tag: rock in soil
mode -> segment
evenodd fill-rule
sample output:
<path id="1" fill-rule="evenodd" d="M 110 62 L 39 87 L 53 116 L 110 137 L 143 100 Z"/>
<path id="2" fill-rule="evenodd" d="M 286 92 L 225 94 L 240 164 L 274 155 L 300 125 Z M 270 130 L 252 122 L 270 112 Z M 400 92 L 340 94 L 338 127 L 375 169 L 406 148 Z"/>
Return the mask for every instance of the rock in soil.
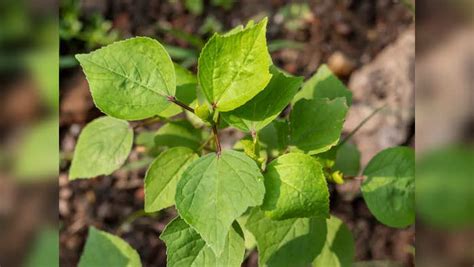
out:
<path id="1" fill-rule="evenodd" d="M 356 128 L 358 124 L 379 107 L 386 106 L 366 124 L 353 136 L 353 140 L 362 152 L 362 163 L 363 167 L 375 154 L 386 148 L 409 143 L 413 137 L 414 115 L 414 78 L 415 56 L 415 28 L 410 28 L 400 35 L 395 43 L 387 47 L 370 63 L 353 73 L 349 82 L 349 87 L 353 93 L 353 102 L 343 129 L 348 132 Z"/>

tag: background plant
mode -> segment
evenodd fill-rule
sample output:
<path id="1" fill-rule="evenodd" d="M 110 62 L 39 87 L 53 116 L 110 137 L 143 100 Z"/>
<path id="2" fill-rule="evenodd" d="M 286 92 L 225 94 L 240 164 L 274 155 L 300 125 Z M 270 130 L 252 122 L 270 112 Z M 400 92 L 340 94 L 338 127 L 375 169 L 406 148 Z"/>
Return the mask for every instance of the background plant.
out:
<path id="1" fill-rule="evenodd" d="M 160 120 L 167 122 L 153 137 L 155 146 L 166 148 L 151 164 L 145 178 L 145 211 L 153 212 L 176 204 L 179 216 L 168 225 L 160 237 L 167 245 L 168 262 L 169 266 L 240 266 L 246 249 L 258 248 L 260 266 L 312 265 L 317 266 L 351 266 L 354 252 L 352 235 L 340 220 L 330 215 L 328 182 L 344 182 L 344 172 L 359 174 L 358 151 L 345 140 L 340 141 L 342 125 L 352 100 L 350 91 L 324 66 L 301 87 L 303 79 L 286 74 L 272 64 L 265 37 L 267 20 L 256 23 L 250 21 L 245 28 L 240 26 L 225 34 L 212 36 L 200 53 L 197 76 L 173 63 L 163 46 L 153 39 L 138 37 L 115 43 L 88 54 L 76 55 L 89 81 L 92 96 L 97 107 L 108 116 L 97 119 L 86 126 L 80 136 L 70 170 L 70 179 L 87 178 L 109 174 L 121 167 L 133 145 L 135 127 Z M 367 177 L 361 190 L 370 209 L 381 222 L 394 227 L 404 227 L 413 223 L 414 159 L 412 149 L 399 147 L 383 151 L 370 162 L 364 172 Z M 248 134 L 232 150 L 222 150 L 218 132 L 225 127 L 234 127 Z M 115 265 L 137 266 L 135 253 L 120 241 L 113 241 L 111 246 L 122 252 L 123 258 L 111 257 Z M 97 238 L 95 230 L 91 230 L 81 262 L 85 266 L 97 257 L 89 255 L 106 246 Z M 117 240 L 104 233 L 103 240 Z M 186 119 L 174 117 L 184 111 Z M 283 112 L 290 103 L 291 112 Z"/>

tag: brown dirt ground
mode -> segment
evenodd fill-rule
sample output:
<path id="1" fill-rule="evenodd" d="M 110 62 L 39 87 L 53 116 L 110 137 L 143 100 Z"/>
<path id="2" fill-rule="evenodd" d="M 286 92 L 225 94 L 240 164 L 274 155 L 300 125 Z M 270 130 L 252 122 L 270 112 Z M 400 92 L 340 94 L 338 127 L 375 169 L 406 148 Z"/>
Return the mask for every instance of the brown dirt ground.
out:
<path id="1" fill-rule="evenodd" d="M 114 22 L 115 27 L 125 36 L 146 35 L 157 37 L 168 43 L 185 47 L 187 44 L 157 30 L 156 23 L 163 21 L 191 33 L 196 33 L 206 16 L 213 15 L 224 24 L 225 30 L 244 22 L 263 11 L 270 17 L 268 40 L 287 39 L 303 42 L 305 46 L 302 51 L 286 49 L 273 53 L 275 63 L 290 72 L 309 77 L 321 63 L 327 62 L 334 53 L 342 53 L 353 66 L 349 72 L 343 74 L 341 78 L 347 81 L 352 71 L 368 63 L 385 47 L 393 42 L 399 34 L 413 23 L 412 16 L 403 5 L 390 0 L 347 0 L 337 1 L 329 0 L 311 1 L 310 5 L 313 16 L 305 21 L 302 29 L 292 32 L 272 22 L 277 10 L 288 2 L 282 0 L 260 1 L 238 0 L 233 8 L 227 11 L 215 7 L 207 8 L 202 16 L 191 15 L 179 4 L 171 4 L 167 1 L 122 0 L 112 1 L 98 1 L 84 0 L 82 6 L 85 15 L 97 10 Z M 143 208 L 143 184 L 144 168 L 127 171 L 117 171 L 112 175 L 84 181 L 68 182 L 67 177 L 70 156 L 80 131 L 84 124 L 101 114 L 92 104 L 88 88 L 79 68 L 61 71 L 61 148 L 63 155 L 59 180 L 59 209 L 61 224 L 60 242 L 61 246 L 60 260 L 61 266 L 75 266 L 79 260 L 89 225 L 120 235 L 139 252 L 144 266 L 165 266 L 166 258 L 164 245 L 158 237 L 166 224 L 176 214 L 172 208 L 150 217 L 134 217 L 135 212 Z M 414 243 L 414 228 L 399 230 L 386 227 L 377 222 L 368 210 L 362 198 L 358 195 L 348 201 L 345 196 L 355 184 L 351 183 L 344 188 L 331 188 L 331 211 L 348 225 L 356 239 L 356 260 L 389 259 L 401 262 L 408 266 L 413 266 L 413 259 L 408 250 Z M 71 54 L 83 51 L 84 47 L 80 42 L 61 42 L 61 54 Z M 143 155 L 142 149 L 136 146 L 128 162 L 138 161 Z M 257 256 L 253 252 L 243 266 L 256 266 Z"/>

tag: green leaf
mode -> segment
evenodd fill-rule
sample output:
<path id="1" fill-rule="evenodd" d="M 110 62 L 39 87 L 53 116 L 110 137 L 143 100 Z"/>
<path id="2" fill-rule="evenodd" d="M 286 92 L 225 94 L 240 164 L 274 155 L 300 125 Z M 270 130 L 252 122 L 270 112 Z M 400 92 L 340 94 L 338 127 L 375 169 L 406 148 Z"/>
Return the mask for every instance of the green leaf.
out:
<path id="1" fill-rule="evenodd" d="M 202 138 L 201 131 L 193 127 L 188 121 L 184 120 L 180 120 L 167 123 L 158 130 L 155 139 L 155 144 L 158 146 L 164 146 L 169 148 L 178 146 L 192 148 L 190 149 L 196 150 L 200 146 Z"/>
<path id="2" fill-rule="evenodd" d="M 200 118 L 203 122 L 211 122 L 212 120 L 212 116 L 210 108 L 206 105 L 208 104 L 205 104 L 201 105 L 197 105 L 194 110 L 195 115 Z"/>
<path id="3" fill-rule="evenodd" d="M 140 146 L 144 146 L 149 149 L 151 149 L 156 146 L 155 145 L 154 139 L 156 134 L 154 131 L 142 131 L 138 133 L 135 139 L 135 144 Z"/>
<path id="4" fill-rule="evenodd" d="M 342 146 L 338 146 L 338 148 L 335 161 L 334 170 L 340 170 L 344 175 L 351 176 L 356 176 L 359 174 L 360 166 L 360 158 L 361 156 L 359 151 L 356 146 L 350 143 L 346 142 Z"/>
<path id="5" fill-rule="evenodd" d="M 167 225 L 160 237 L 165 243 L 167 247 L 167 266 L 172 267 L 180 266 L 193 267 L 210 266 L 219 267 L 223 266 L 230 267 L 240 267 L 244 257 L 245 247 L 241 229 L 236 222 L 226 236 L 223 253 L 218 257 L 194 229 L 189 226 L 182 218 L 178 217 Z"/>
<path id="6" fill-rule="evenodd" d="M 174 66 L 176 78 L 176 86 L 179 86 L 189 84 L 196 84 L 198 83 L 196 75 L 192 73 L 192 72 L 178 64 L 174 63 Z"/>
<path id="7" fill-rule="evenodd" d="M 53 112 L 58 112 L 59 102 L 59 74 L 58 70 L 59 60 L 59 55 L 57 51 L 59 50 L 59 44 L 56 42 L 49 45 L 47 49 L 40 49 L 27 56 L 27 65 L 36 82 L 44 104 L 47 104 L 48 108 Z M 48 37 L 52 39 L 57 37 L 56 28 L 53 30 L 47 31 Z"/>
<path id="8" fill-rule="evenodd" d="M 326 229 L 321 231 L 326 233 L 326 235 L 318 235 L 316 243 L 324 242 L 324 245 L 321 251 L 311 265 L 317 267 L 323 266 L 340 267 L 352 267 L 355 253 L 355 246 L 352 234 L 345 224 L 339 219 L 333 216 L 332 216 L 323 223 L 319 229 Z"/>
<path id="9" fill-rule="evenodd" d="M 245 29 L 223 35 L 215 34 L 207 43 L 203 49 L 198 61 L 198 76 L 201 87 L 209 102 L 215 106 L 217 110 L 223 112 L 232 110 L 242 105 L 251 99 L 264 89 L 270 80 L 271 76 L 269 69 L 271 61 L 267 47 L 265 35 L 266 31 L 267 19 L 263 19 L 260 23 L 256 24 L 250 22 Z"/>
<path id="10" fill-rule="evenodd" d="M 271 68 L 272 77 L 268 85 L 256 96 L 242 106 L 230 112 L 221 114 L 223 119 L 233 126 L 243 131 L 249 132 L 254 131 L 256 132 L 263 128 L 276 118 L 289 103 L 296 93 L 303 80 L 303 77 L 295 77 L 285 74 L 274 67 Z"/>
<path id="11" fill-rule="evenodd" d="M 262 174 L 254 161 L 241 152 L 226 150 L 219 156 L 214 153 L 208 154 L 195 161 L 186 169 L 178 183 L 176 194 L 176 206 L 181 217 L 196 230 L 217 255 L 221 255 L 224 248 L 226 236 L 230 227 L 236 218 L 242 215 L 249 207 L 261 205 L 265 190 Z"/>
<path id="12" fill-rule="evenodd" d="M 185 147 L 174 147 L 164 152 L 157 157 L 150 166 L 146 174 L 144 187 L 145 193 L 145 212 L 155 212 L 174 205 L 175 199 L 176 186 L 182 174 L 191 162 L 199 158 L 199 156 L 190 149 Z"/>
<path id="13" fill-rule="evenodd" d="M 244 29 L 243 25 L 239 25 L 237 26 L 225 33 L 224 32 L 224 36 L 230 36 L 230 35 L 238 33 L 243 31 Z M 253 26 L 254 25 L 254 21 L 253 20 L 249 20 L 251 21 L 248 21 L 247 27 Z"/>
<path id="14" fill-rule="evenodd" d="M 188 105 L 189 105 L 196 99 L 196 95 L 197 79 L 195 75 L 186 69 L 177 64 L 174 64 L 175 71 L 176 77 L 176 96 L 175 94 L 176 99 Z M 173 104 L 168 106 L 168 107 L 157 115 L 167 118 L 171 117 L 183 112 L 183 109 L 177 105 Z"/>
<path id="15" fill-rule="evenodd" d="M 23 182 L 31 182 L 45 179 L 55 180 L 58 174 L 59 164 L 59 133 L 58 129 L 59 125 L 58 117 L 53 117 L 39 123 L 29 130 L 22 142 L 15 162 L 15 175 Z"/>
<path id="16" fill-rule="evenodd" d="M 152 130 L 148 131 L 144 130 L 137 133 L 134 143 L 138 146 L 143 146 L 145 149 L 146 155 L 150 156 L 152 157 L 149 163 L 153 160 L 153 158 L 159 155 L 163 150 L 163 148 L 161 147 L 156 146 L 155 141 L 156 131 L 152 131 Z M 129 164 L 133 164 L 132 162 Z"/>
<path id="17" fill-rule="evenodd" d="M 59 255 L 59 233 L 57 229 L 51 228 L 46 228 L 41 231 L 35 239 L 32 249 L 28 254 L 26 264 L 23 266 L 30 267 L 44 266 L 53 267 L 57 266 L 59 267 L 59 263 L 58 259 Z"/>
<path id="18" fill-rule="evenodd" d="M 197 52 L 194 49 L 190 48 L 184 48 L 167 44 L 163 45 L 168 53 L 172 59 L 176 60 L 181 61 L 181 65 L 188 67 L 193 65 L 196 63 L 198 56 Z"/>
<path id="19" fill-rule="evenodd" d="M 106 232 L 98 230 L 93 227 L 89 227 L 89 234 L 84 249 L 84 251 L 80 259 L 79 267 L 104 266 L 125 267 L 140 267 L 141 266 L 140 258 L 138 254 L 130 245 L 120 238 Z"/>
<path id="20" fill-rule="evenodd" d="M 445 147 L 441 147 L 419 156 L 416 163 L 416 197 L 417 217 L 427 224 L 445 230 L 464 228 L 474 226 L 474 185 L 473 181 L 474 167 L 474 150 L 472 146 L 466 145 L 452 145 Z"/>
<path id="21" fill-rule="evenodd" d="M 345 97 L 349 107 L 352 103 L 352 93 L 331 71 L 327 65 L 322 65 L 314 75 L 307 81 L 305 83 L 302 89 L 297 93 L 292 102 L 293 104 L 297 102 L 301 99 L 320 99 L 327 98 L 331 100 L 335 99 L 339 97 Z"/>
<path id="22" fill-rule="evenodd" d="M 323 169 L 330 169 L 330 170 L 334 168 L 335 163 L 338 151 L 340 146 L 338 145 L 337 145 L 326 151 L 315 156 L 316 159 L 320 162 L 323 167 Z"/>
<path id="23" fill-rule="evenodd" d="M 327 151 L 332 147 L 338 143 L 341 133 L 343 124 L 348 108 L 344 98 L 337 98 L 333 100 L 323 99 L 316 99 L 310 100 L 302 99 L 296 103 L 290 115 L 290 143 L 297 148 L 311 155 L 317 154 Z"/>
<path id="24" fill-rule="evenodd" d="M 363 183 L 361 187 L 362 193 L 368 207 L 374 216 L 382 223 L 392 227 L 401 228 L 405 227 L 414 223 L 415 215 L 415 186 L 414 167 L 415 163 L 414 152 L 411 148 L 405 147 L 396 147 L 384 150 L 376 155 L 368 164 L 364 171 L 364 175 L 368 177 Z"/>
<path id="25" fill-rule="evenodd" d="M 326 228 L 320 225 L 326 221 L 324 219 L 306 218 L 298 218 L 278 221 L 272 220 L 264 215 L 257 207 L 251 212 L 246 225 L 248 230 L 256 237 L 259 256 L 259 266 L 286 267 L 288 266 L 297 267 L 309 266 L 321 250 L 325 241 L 318 237 L 327 235 L 325 232 Z"/>
<path id="26" fill-rule="evenodd" d="M 288 121 L 284 120 L 279 120 L 275 120 L 264 128 L 258 133 L 259 139 L 262 144 L 262 146 L 266 149 L 269 154 L 274 155 L 278 155 L 279 153 L 287 148 L 289 141 L 289 126 Z"/>
<path id="27" fill-rule="evenodd" d="M 246 228 L 246 224 L 250 215 L 249 212 L 245 212 L 241 217 L 237 218 L 237 221 L 241 228 L 243 233 L 244 237 L 245 248 L 248 250 L 253 250 L 256 246 L 256 242 L 255 238 L 251 232 Z"/>
<path id="28" fill-rule="evenodd" d="M 69 173 L 69 179 L 84 178 L 90 178 L 101 175 L 108 175 L 121 167 L 127 158 L 131 150 L 133 142 L 133 131 L 126 121 L 121 120 L 110 117 L 101 117 L 90 122 L 82 131 L 79 137 L 75 150 Z"/>
<path id="29" fill-rule="evenodd" d="M 323 169 L 327 169 L 327 171 L 338 171 L 348 176 L 358 176 L 360 169 L 360 152 L 354 144 L 347 142 L 343 143 L 340 143 L 329 150 L 323 153 L 318 154 L 316 158 L 323 165 Z"/>
<path id="30" fill-rule="evenodd" d="M 175 73 L 172 61 L 164 48 L 158 41 L 144 37 L 138 37 L 119 41 L 90 53 L 76 55 L 88 79 L 93 99 L 97 107 L 109 116 L 129 120 L 138 120 L 148 118 L 156 115 L 168 107 L 169 103 L 167 97 L 175 95 L 176 85 Z"/>
<path id="31" fill-rule="evenodd" d="M 239 150 L 243 150 L 244 153 L 251 158 L 257 161 L 259 158 L 259 149 L 258 142 L 254 142 L 253 140 L 249 138 L 239 140 L 234 146 L 234 149 Z"/>
<path id="32" fill-rule="evenodd" d="M 204 121 L 204 120 L 194 113 L 191 112 L 187 110 L 185 110 L 186 119 L 195 127 L 197 128 L 201 128 L 205 126 L 210 126 L 209 123 Z M 198 102 L 197 100 L 192 103 L 191 103 L 190 107 L 195 109 L 195 113 L 196 112 L 196 108 L 199 107 Z M 211 120 L 213 119 L 211 118 L 213 117 L 209 116 Z"/>
<path id="33" fill-rule="evenodd" d="M 264 201 L 262 208 L 270 218 L 279 220 L 292 218 L 311 217 L 320 217 L 327 218 L 329 215 L 329 195 L 327 183 L 321 166 L 316 159 L 308 155 L 300 153 L 290 153 L 281 156 L 270 163 L 267 167 L 265 175 L 265 185 L 266 191 Z"/>

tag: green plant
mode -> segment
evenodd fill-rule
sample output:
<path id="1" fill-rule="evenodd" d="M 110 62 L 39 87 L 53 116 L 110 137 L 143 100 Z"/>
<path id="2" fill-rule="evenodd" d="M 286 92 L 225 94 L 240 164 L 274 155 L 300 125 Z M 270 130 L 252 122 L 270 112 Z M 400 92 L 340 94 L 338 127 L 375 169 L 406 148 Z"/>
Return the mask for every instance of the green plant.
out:
<path id="1" fill-rule="evenodd" d="M 359 173 L 359 154 L 355 147 L 340 139 L 343 122 L 352 100 L 350 91 L 323 65 L 298 93 L 304 78 L 289 75 L 272 65 L 266 42 L 266 18 L 259 23 L 249 22 L 246 27 L 238 27 L 225 34 L 214 34 L 200 52 L 197 77 L 173 63 L 163 46 L 154 39 L 139 37 L 117 42 L 88 54 L 76 55 L 87 77 L 95 105 L 108 116 L 97 119 L 85 127 L 79 138 L 70 170 L 70 179 L 87 178 L 110 174 L 124 163 L 133 145 L 134 128 L 161 120 L 165 123 L 155 135 L 143 135 L 139 143 L 160 147 L 159 154 L 149 167 L 144 182 L 146 212 L 154 212 L 175 205 L 179 214 L 163 231 L 161 238 L 167 245 L 168 266 L 240 266 L 245 254 L 245 248 L 251 249 L 256 245 L 260 254 L 259 263 L 263 266 L 351 266 L 355 248 L 352 235 L 340 220 L 330 215 L 328 181 L 344 183 L 343 170 L 353 176 Z M 371 161 L 364 172 L 368 177 L 362 191 L 369 207 L 382 222 L 395 227 L 403 227 L 413 222 L 413 151 L 408 148 L 394 148 L 382 152 Z M 247 136 L 235 144 L 235 149 L 222 149 L 218 131 L 228 126 L 245 132 Z M 380 209 L 380 204 L 395 202 L 390 210 Z M 291 109 L 289 116 L 283 111 L 290 103 Z M 132 127 L 127 121 L 141 120 Z M 176 115 L 184 111 L 186 119 Z M 113 266 L 102 261 L 100 266 Z"/>
<path id="2" fill-rule="evenodd" d="M 472 211 L 474 208 L 474 201 L 472 175 L 474 172 L 474 167 L 472 163 L 474 160 L 474 150 L 472 144 L 453 144 L 433 149 L 422 154 L 417 158 L 416 171 L 416 191 L 417 199 L 416 206 L 420 221 L 434 228 L 443 230 L 462 229 L 466 229 L 473 225 L 474 221 L 474 215 Z"/>
<path id="3" fill-rule="evenodd" d="M 198 31 L 199 35 L 195 34 L 195 35 L 179 29 L 173 28 L 169 25 L 165 23 L 158 25 L 158 30 L 188 44 L 190 48 L 186 48 L 165 44 L 164 46 L 171 58 L 185 68 L 195 65 L 198 59 L 199 53 L 202 49 L 205 43 L 205 41 L 202 36 L 207 36 L 208 34 L 221 33 L 223 26 L 213 15 L 208 15 Z M 277 39 L 269 42 L 267 47 L 270 53 L 284 49 L 302 50 L 304 48 L 304 44 L 291 40 Z"/>
<path id="4" fill-rule="evenodd" d="M 53 226 L 46 226 L 38 231 L 27 254 L 25 262 L 23 266 L 29 267 L 40 266 L 59 266 L 58 257 L 59 259 L 59 234 L 58 230 L 53 228 Z"/>

